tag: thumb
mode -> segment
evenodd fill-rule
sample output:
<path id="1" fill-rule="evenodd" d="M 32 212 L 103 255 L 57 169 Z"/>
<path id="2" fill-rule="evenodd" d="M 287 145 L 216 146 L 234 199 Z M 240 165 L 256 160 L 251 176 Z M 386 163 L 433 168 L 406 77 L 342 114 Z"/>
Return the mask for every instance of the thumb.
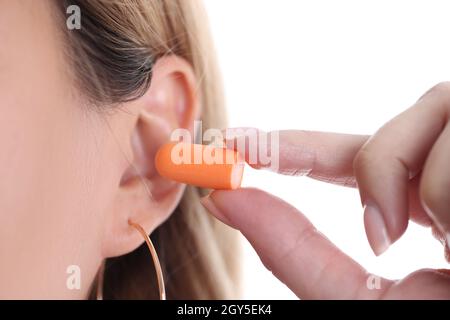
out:
<path id="1" fill-rule="evenodd" d="M 266 267 L 299 297 L 310 299 L 362 298 L 377 299 L 390 285 L 390 281 L 379 278 L 381 285 L 380 290 L 370 290 L 368 284 L 374 276 L 369 274 L 359 265 L 343 253 L 324 236 L 296 209 L 282 200 L 261 190 L 250 188 L 243 188 L 231 191 L 221 190 L 214 191 L 208 196 L 202 199 L 202 204 L 214 215 L 225 223 L 241 231 L 255 249 Z"/>

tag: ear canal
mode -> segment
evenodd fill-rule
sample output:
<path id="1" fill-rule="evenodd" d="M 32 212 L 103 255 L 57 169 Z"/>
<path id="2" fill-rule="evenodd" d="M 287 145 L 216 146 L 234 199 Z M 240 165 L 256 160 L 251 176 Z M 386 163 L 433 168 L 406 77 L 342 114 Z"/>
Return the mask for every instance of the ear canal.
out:
<path id="1" fill-rule="evenodd" d="M 170 128 L 166 122 L 157 116 L 144 111 L 143 111 L 139 119 L 131 139 L 131 143 L 133 151 L 133 159 L 129 159 L 132 163 L 127 169 L 122 177 L 121 184 L 125 183 L 138 176 L 150 179 L 154 176 L 156 172 L 155 168 L 154 157 L 160 145 L 161 145 L 168 141 L 170 137 Z"/>

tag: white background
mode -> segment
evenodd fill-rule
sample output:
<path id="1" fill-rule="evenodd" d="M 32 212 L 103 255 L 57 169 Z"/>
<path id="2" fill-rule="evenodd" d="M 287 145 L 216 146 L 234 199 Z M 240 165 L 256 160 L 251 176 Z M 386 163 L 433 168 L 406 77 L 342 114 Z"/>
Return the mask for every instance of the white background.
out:
<path id="1" fill-rule="evenodd" d="M 301 129 L 370 134 L 391 118 L 411 105 L 432 85 L 450 78 L 450 3 L 445 1 L 367 1 L 233 0 L 205 0 L 224 78 L 231 127 L 242 126 L 258 127 L 265 130 L 278 129 Z M 400 278 L 417 269 L 427 267 L 449 267 L 443 257 L 442 246 L 431 237 L 430 231 L 411 223 L 404 237 L 378 259 L 372 252 L 365 237 L 359 196 L 355 190 L 328 185 L 303 178 L 284 177 L 264 172 L 251 172 L 245 183 L 271 192 L 295 205 L 324 233 L 340 248 L 370 271 L 391 278 Z M 266 271 L 251 247 L 245 242 L 244 278 L 245 284 L 244 298 L 253 299 L 259 298 L 278 299 L 296 297 Z"/>

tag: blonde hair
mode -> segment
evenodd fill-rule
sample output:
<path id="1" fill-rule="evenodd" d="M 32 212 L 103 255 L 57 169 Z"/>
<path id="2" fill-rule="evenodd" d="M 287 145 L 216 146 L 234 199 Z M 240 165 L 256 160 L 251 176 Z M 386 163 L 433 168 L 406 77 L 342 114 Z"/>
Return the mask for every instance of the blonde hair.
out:
<path id="1" fill-rule="evenodd" d="M 64 27 L 69 60 L 72 64 L 77 87 L 93 105 L 102 108 L 112 107 L 139 97 L 150 87 L 152 67 L 156 60 L 165 55 L 172 54 L 182 57 L 192 65 L 198 81 L 198 91 L 202 106 L 202 128 L 223 128 L 225 124 L 225 114 L 220 79 L 207 26 L 205 13 L 198 0 L 77 0 L 63 1 L 55 0 L 60 17 L 66 18 L 66 9 L 70 4 L 79 6 L 81 13 L 81 30 L 69 31 Z M 167 299 L 219 299 L 236 298 L 238 293 L 237 238 L 235 232 L 210 216 L 199 203 L 200 197 L 206 194 L 206 190 L 188 186 L 181 201 L 172 216 L 152 233 L 152 239 L 158 252 L 166 279 Z M 136 250 L 124 256 L 106 260 L 104 297 L 115 299 L 158 299 L 157 285 L 147 247 L 143 245 Z"/>

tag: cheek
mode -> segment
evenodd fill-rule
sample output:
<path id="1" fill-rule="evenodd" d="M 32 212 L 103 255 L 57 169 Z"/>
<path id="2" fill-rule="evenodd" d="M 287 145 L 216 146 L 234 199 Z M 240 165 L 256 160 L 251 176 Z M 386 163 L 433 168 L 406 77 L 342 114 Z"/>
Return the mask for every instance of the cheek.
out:
<path id="1" fill-rule="evenodd" d="M 83 270 L 95 270 L 101 251 L 101 233 L 105 211 L 111 201 L 121 177 L 110 173 L 118 172 L 112 159 L 119 157 L 111 153 L 114 148 L 114 144 L 107 129 L 102 123 L 80 111 L 81 107 L 69 101 L 60 99 L 52 100 L 35 94 L 33 108 L 28 108 L 25 101 L 14 105 L 9 103 L 0 121 L 0 145 L 2 149 L 0 157 L 0 238 L 0 281 L 7 289 L 11 273 L 23 275 L 20 286 L 23 291 L 23 283 L 31 283 L 35 289 L 40 287 L 35 280 L 44 275 L 57 275 L 52 280 L 60 286 L 59 290 L 65 290 L 66 268 L 71 265 L 83 266 Z M 41 288 L 50 285 L 48 280 L 45 276 Z M 16 280 L 10 284 L 11 288 L 18 284 Z"/>
<path id="2" fill-rule="evenodd" d="M 66 292 L 67 267 L 72 264 L 83 266 L 83 274 L 89 279 L 89 270 L 95 270 L 100 258 L 100 229 L 106 204 L 113 193 L 112 189 L 120 178 L 110 174 L 113 164 L 110 160 L 112 145 L 109 133 L 103 122 L 94 116 L 86 114 L 72 93 L 70 82 L 63 71 L 66 67 L 59 46 L 55 41 L 55 30 L 39 21 L 33 22 L 31 17 L 27 24 L 8 21 L 0 18 L 0 30 L 14 30 L 14 34 L 0 33 L 2 40 L 6 45 L 0 48 L 0 264 L 0 298 L 19 296 L 26 293 L 30 296 L 38 292 L 42 298 L 54 291 Z M 2 28 L 3 23 L 12 25 L 7 28 Z M 78 293 L 68 291 L 68 295 Z"/>
<path id="3" fill-rule="evenodd" d="M 26 292 L 30 295 L 46 292 L 65 292 L 69 295 L 78 293 L 69 290 L 65 287 L 68 265 L 82 266 L 83 283 L 88 284 L 92 277 L 92 270 L 96 270 L 100 257 L 100 231 L 104 210 L 111 196 L 115 177 L 110 174 L 113 164 L 110 154 L 109 132 L 102 121 L 91 114 L 86 113 L 70 92 L 69 82 L 61 77 L 61 73 L 48 58 L 55 58 L 54 54 L 48 52 L 35 64 L 45 66 L 45 70 L 29 66 L 26 72 L 20 67 L 16 67 L 9 82 L 0 76 L 0 284 L 0 297 L 11 297 Z M 21 274 L 20 278 L 12 277 L 13 274 Z"/>
<path id="4" fill-rule="evenodd" d="M 107 202 L 108 189 L 97 182 L 107 179 L 108 164 L 100 164 L 101 159 L 106 157 L 101 150 L 104 138 L 88 125 L 89 121 L 78 115 L 57 110 L 69 108 L 70 103 L 60 100 L 52 101 L 34 94 L 32 108 L 27 105 L 26 97 L 14 104 L 8 103 L 2 113 L 0 124 L 0 145 L 2 150 L 0 154 L 0 253 L 1 267 L 0 278 L 18 270 L 25 275 L 31 275 L 29 269 L 32 264 L 34 272 L 41 274 L 60 274 L 64 279 L 66 267 L 71 264 L 82 264 L 84 252 L 92 254 L 98 241 L 98 228 L 101 223 L 103 204 Z"/>

